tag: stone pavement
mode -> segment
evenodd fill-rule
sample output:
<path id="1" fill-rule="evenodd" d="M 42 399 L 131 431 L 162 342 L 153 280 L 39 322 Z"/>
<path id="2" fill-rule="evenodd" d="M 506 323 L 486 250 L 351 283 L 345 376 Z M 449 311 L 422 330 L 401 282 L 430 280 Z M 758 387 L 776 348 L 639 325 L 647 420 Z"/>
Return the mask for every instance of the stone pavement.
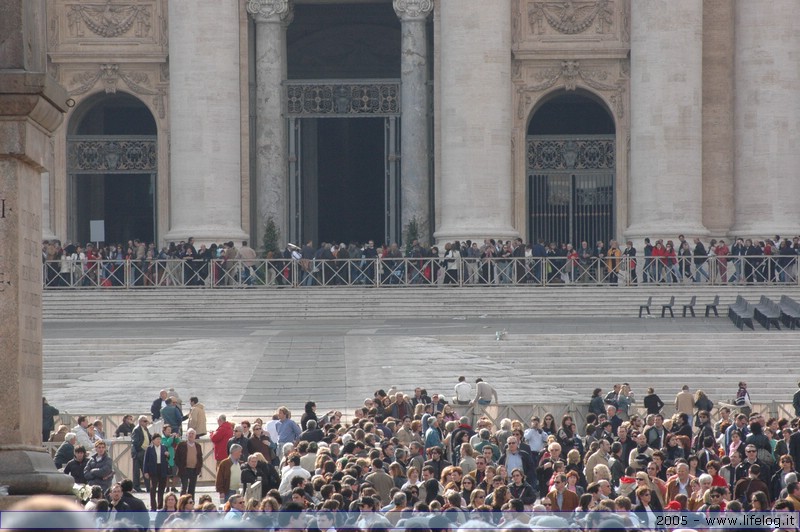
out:
<path id="1" fill-rule="evenodd" d="M 393 386 L 410 393 L 417 386 L 450 395 L 458 375 L 464 374 L 470 382 L 481 376 L 496 387 L 502 403 L 587 401 L 592 389 L 627 380 L 641 398 L 647 386 L 654 386 L 668 403 L 682 384 L 705 389 L 713 401 L 730 400 L 741 377 L 749 381 L 754 402 L 773 400 L 789 401 L 796 388 L 797 375 L 785 371 L 786 364 L 797 359 L 797 334 L 789 331 L 740 332 L 726 319 L 507 319 L 457 318 L 436 320 L 343 320 L 191 322 L 183 321 L 136 323 L 44 323 L 44 392 L 50 403 L 66 412 L 98 414 L 147 411 L 161 387 L 174 386 L 184 401 L 197 394 L 211 417 L 220 412 L 238 416 L 267 415 L 282 404 L 299 413 L 305 400 L 314 399 L 320 413 L 334 408 L 352 410 L 377 389 Z M 497 332 L 506 331 L 498 342 Z"/>

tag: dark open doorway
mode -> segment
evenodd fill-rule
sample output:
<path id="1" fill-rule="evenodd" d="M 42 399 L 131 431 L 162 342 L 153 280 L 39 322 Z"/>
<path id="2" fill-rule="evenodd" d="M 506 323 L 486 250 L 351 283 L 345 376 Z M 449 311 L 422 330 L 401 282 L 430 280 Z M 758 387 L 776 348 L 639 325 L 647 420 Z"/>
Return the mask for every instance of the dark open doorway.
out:
<path id="1" fill-rule="evenodd" d="M 384 118 L 337 119 L 318 119 L 317 137 L 318 147 L 318 237 L 321 242 L 347 242 L 354 240 L 361 242 L 371 239 L 382 243 L 385 232 L 385 187 Z"/>
<path id="2" fill-rule="evenodd" d="M 79 208 L 77 214 L 80 242 L 87 242 L 91 236 L 88 234 L 89 220 L 101 219 L 105 221 L 105 241 L 110 244 L 125 243 L 129 240 L 139 239 L 148 242 L 152 242 L 155 234 L 154 215 L 154 192 L 155 181 L 150 175 L 136 174 L 115 174 L 113 175 L 75 175 L 76 187 Z"/>
<path id="3" fill-rule="evenodd" d="M 155 243 L 157 230 L 155 219 L 155 189 L 157 180 L 156 141 L 157 129 L 154 117 L 142 101 L 128 93 L 111 94 L 98 94 L 88 98 L 78 106 L 70 119 L 68 139 L 68 177 L 71 208 L 70 217 L 70 238 L 82 243 L 91 241 L 90 220 L 104 221 L 105 242 L 115 243 L 136 239 Z"/>

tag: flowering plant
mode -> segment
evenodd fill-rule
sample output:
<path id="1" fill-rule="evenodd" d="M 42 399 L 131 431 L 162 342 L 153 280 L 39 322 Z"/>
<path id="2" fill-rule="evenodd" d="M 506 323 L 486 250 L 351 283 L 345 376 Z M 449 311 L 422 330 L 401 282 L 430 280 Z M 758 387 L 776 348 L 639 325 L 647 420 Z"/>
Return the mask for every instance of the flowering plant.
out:
<path id="1" fill-rule="evenodd" d="M 84 504 L 88 502 L 91 498 L 92 494 L 92 486 L 87 484 L 75 484 L 73 488 L 73 492 L 78 499 Z"/>

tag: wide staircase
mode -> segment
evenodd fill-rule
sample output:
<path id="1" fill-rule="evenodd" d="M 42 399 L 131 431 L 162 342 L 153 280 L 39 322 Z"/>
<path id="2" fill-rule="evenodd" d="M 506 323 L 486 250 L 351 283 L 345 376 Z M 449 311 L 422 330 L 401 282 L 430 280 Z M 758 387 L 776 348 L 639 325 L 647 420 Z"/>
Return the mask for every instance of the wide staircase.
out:
<path id="1" fill-rule="evenodd" d="M 533 326 L 511 325 L 502 340 L 495 340 L 494 328 L 467 333 L 441 332 L 403 334 L 400 328 L 377 336 L 345 331 L 334 337 L 336 325 L 317 326 L 316 350 L 312 357 L 299 336 L 274 336 L 257 343 L 250 338 L 213 343 L 200 339 L 202 331 L 192 338 L 144 335 L 115 338 L 92 337 L 91 328 L 83 338 L 52 337 L 44 339 L 44 391 L 50 402 L 72 413 L 116 413 L 146 411 L 160 386 L 174 385 L 183 398 L 201 394 L 208 412 L 252 412 L 263 416 L 281 403 L 299 411 L 308 397 L 317 400 L 321 409 L 352 409 L 377 389 L 392 385 L 410 394 L 417 385 L 450 396 L 456 375 L 481 376 L 496 387 L 503 404 L 586 404 L 595 386 L 607 390 L 613 382 L 629 382 L 640 400 L 651 385 L 669 406 L 682 385 L 705 390 L 715 403 L 731 401 L 739 380 L 747 380 L 754 403 L 779 402 L 788 404 L 797 388 L 797 350 L 795 333 L 758 331 L 744 334 L 735 329 L 725 332 L 605 332 L 597 325 L 578 326 L 575 332 L 554 334 Z M 240 361 L 236 386 L 213 371 L 186 371 L 181 362 L 192 360 L 196 367 L 214 368 L 232 356 Z"/>
<path id="2" fill-rule="evenodd" d="M 559 318 L 628 318 L 637 316 L 640 305 L 653 295 L 652 313 L 660 315 L 661 305 L 676 296 L 675 313 L 679 315 L 683 304 L 696 295 L 698 318 L 716 295 L 720 296 L 719 314 L 726 317 L 728 307 L 740 294 L 754 303 L 764 294 L 777 301 L 784 293 L 800 301 L 800 286 L 716 286 L 683 284 L 673 286 L 646 285 L 637 287 L 580 286 L 532 287 L 525 286 L 453 287 L 448 286 L 387 288 L 340 287 L 225 289 L 184 288 L 128 289 L 101 288 L 77 290 L 46 290 L 43 295 L 43 314 L 45 321 L 254 320 L 341 319 L 436 319 L 460 317 Z"/>
<path id="3" fill-rule="evenodd" d="M 668 404 L 683 384 L 704 389 L 715 402 L 731 400 L 739 380 L 748 380 L 754 402 L 789 402 L 797 387 L 797 335 L 791 330 L 737 330 L 727 318 L 727 306 L 740 295 L 755 303 L 763 293 L 776 301 L 785 294 L 800 300 L 800 287 L 682 285 L 633 287 L 495 287 L 359 288 L 90 290 L 46 291 L 44 295 L 44 392 L 53 404 L 66 406 L 70 412 L 121 412 L 146 408 L 158 387 L 174 384 L 182 395 L 201 393 L 209 412 L 265 412 L 282 403 L 296 410 L 312 395 L 325 408 L 354 408 L 378 388 L 393 385 L 408 393 L 418 386 L 450 395 L 457 374 L 483 377 L 497 388 L 502 404 L 557 404 L 586 402 L 595 386 L 606 390 L 613 382 L 629 382 L 640 397 L 652 385 Z M 181 361 L 191 360 L 196 367 L 214 368 L 234 356 L 242 372 L 239 386 L 232 386 L 213 371 L 185 371 Z M 681 318 L 681 306 L 697 295 L 696 318 Z M 719 318 L 704 318 L 705 305 L 719 295 Z M 639 306 L 653 295 L 652 319 L 638 319 Z M 660 317 L 661 305 L 675 295 L 674 319 Z"/>

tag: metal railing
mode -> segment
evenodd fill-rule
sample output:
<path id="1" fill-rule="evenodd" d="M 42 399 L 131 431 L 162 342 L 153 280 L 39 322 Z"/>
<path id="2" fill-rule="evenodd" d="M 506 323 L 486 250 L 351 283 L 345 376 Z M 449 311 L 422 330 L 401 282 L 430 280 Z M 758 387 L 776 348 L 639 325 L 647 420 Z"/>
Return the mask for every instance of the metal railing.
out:
<path id="1" fill-rule="evenodd" d="M 46 261 L 43 265 L 43 285 L 45 289 L 132 288 L 185 287 L 228 288 L 340 287 L 347 286 L 394 287 L 409 286 L 481 286 L 504 285 L 546 286 L 567 285 L 630 286 L 638 284 L 677 284 L 694 281 L 714 285 L 743 284 L 798 285 L 797 256 L 712 256 L 707 258 L 681 257 L 615 257 L 576 259 L 563 257 L 463 258 L 389 258 L 309 260 L 275 259 L 258 259 L 245 261 L 160 259 L 140 260 L 72 260 Z"/>
<path id="2" fill-rule="evenodd" d="M 558 425 L 563 414 L 569 414 L 582 434 L 588 412 L 588 400 L 580 401 L 571 400 L 567 402 L 540 403 L 499 404 L 467 406 L 451 405 L 458 416 L 467 416 L 475 426 L 479 419 L 485 418 L 492 422 L 495 427 L 499 427 L 501 420 L 505 418 L 522 421 L 526 427 L 533 414 L 544 420 L 545 414 L 551 414 Z M 109 456 L 113 459 L 116 481 L 131 477 L 133 470 L 130 437 L 111 438 L 107 439 Z M 216 474 L 216 462 L 214 458 L 214 445 L 207 436 L 198 439 L 203 455 L 203 472 L 199 481 L 204 484 L 214 482 Z M 790 419 L 794 417 L 794 409 L 791 403 L 773 401 L 753 403 L 750 408 L 754 412 L 761 412 L 766 417 L 785 418 Z M 112 434 L 125 415 L 121 414 L 106 414 L 95 416 L 86 416 L 92 420 L 99 419 L 104 422 L 108 434 Z M 71 428 L 77 424 L 77 415 L 63 414 L 60 417 L 62 423 Z M 629 415 L 637 414 L 644 418 L 646 411 L 642 405 L 631 405 Z M 42 445 L 53 457 L 61 443 L 47 442 Z M 723 406 L 718 403 L 712 411 L 712 418 L 716 417 L 718 407 Z M 263 414 L 262 418 L 269 419 L 272 414 Z M 344 421 L 350 418 L 345 416 Z"/>

